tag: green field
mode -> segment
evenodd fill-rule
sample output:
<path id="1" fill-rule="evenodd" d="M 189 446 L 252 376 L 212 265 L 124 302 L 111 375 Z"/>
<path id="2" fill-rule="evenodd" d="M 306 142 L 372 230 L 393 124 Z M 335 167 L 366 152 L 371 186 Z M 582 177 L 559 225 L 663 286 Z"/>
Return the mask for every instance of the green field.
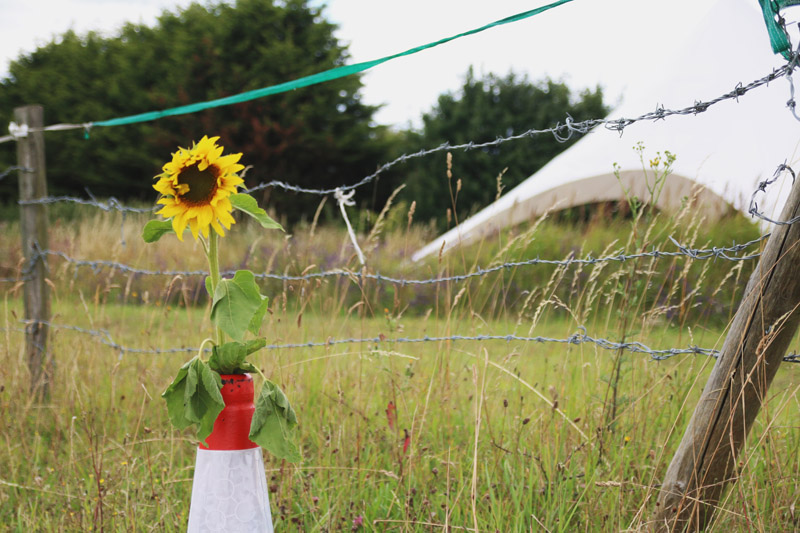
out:
<path id="1" fill-rule="evenodd" d="M 682 257 L 567 266 L 522 266 L 462 282 L 453 281 L 420 287 L 361 281 L 354 275 L 304 281 L 264 281 L 272 305 L 260 333 L 273 345 L 362 338 L 384 340 L 298 348 L 275 348 L 257 353 L 253 361 L 287 393 L 298 414 L 303 463 L 292 464 L 265 457 L 273 519 L 278 531 L 621 531 L 638 529 L 653 515 L 659 484 L 714 361 L 706 356 L 681 355 L 656 363 L 648 355 L 605 349 L 597 345 L 513 340 L 456 340 L 392 343 L 392 339 L 509 334 L 564 339 L 579 332 L 616 342 L 637 340 L 654 349 L 696 346 L 718 349 L 753 262 L 693 261 Z M 179 366 L 194 353 L 125 353 L 101 341 L 144 350 L 197 347 L 210 329 L 201 277 L 135 275 L 107 267 L 78 267 L 53 256 L 50 261 L 54 325 L 49 339 L 56 373 L 50 401 L 38 402 L 29 394 L 20 286 L 1 284 L 0 413 L 0 524 L 7 531 L 185 531 L 196 445 L 193 432 L 172 429 L 161 395 Z M 360 222 L 370 272 L 417 279 L 451 275 L 518 259 L 598 256 L 668 247 L 667 234 L 695 248 L 747 241 L 758 233 L 750 224 L 734 218 L 712 226 L 700 220 L 656 220 L 649 224 L 547 221 L 417 267 L 403 260 L 431 234 L 406 222 L 406 207 L 397 206 L 370 238 L 375 219 Z M 711 531 L 791 531 L 800 528 L 800 510 L 795 509 L 800 491 L 799 365 L 785 364 L 779 371 L 741 457 L 738 480 L 726 494 Z M 77 259 L 109 260 L 155 270 L 205 268 L 197 244 L 166 239 L 149 248 L 137 239 L 142 220 L 102 214 L 52 221 L 50 247 Z M 251 226 L 224 240 L 223 269 L 248 266 L 257 272 L 297 274 L 346 266 L 359 271 L 343 228 L 303 226 L 290 235 L 260 235 Z M 21 265 L 16 225 L 1 226 L 2 276 L 14 276 Z M 394 421 L 386 414 L 390 402 L 397 407 Z"/>

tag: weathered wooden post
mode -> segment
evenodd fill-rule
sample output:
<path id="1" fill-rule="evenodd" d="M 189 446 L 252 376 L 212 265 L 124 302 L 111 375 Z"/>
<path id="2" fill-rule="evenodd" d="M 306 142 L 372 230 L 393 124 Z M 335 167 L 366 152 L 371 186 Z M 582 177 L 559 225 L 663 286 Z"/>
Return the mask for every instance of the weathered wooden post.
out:
<path id="1" fill-rule="evenodd" d="M 47 207 L 42 204 L 31 204 L 26 202 L 47 196 L 42 106 L 32 105 L 14 109 L 14 121 L 18 127 L 16 136 L 19 173 L 20 227 L 25 265 L 23 269 L 24 285 L 24 317 L 26 321 L 26 350 L 31 378 L 31 390 L 39 399 L 46 399 L 49 395 L 54 365 L 47 348 L 48 324 L 50 317 L 49 289 L 46 280 L 48 274 L 46 260 L 40 253 L 48 248 L 48 226 Z"/>
<path id="2" fill-rule="evenodd" d="M 770 384 L 778 369 L 800 322 L 800 223 L 776 226 L 750 279 L 721 351 L 681 442 L 669 466 L 660 490 L 654 520 L 648 524 L 651 531 L 699 531 L 707 527 L 727 484 L 735 482 L 738 476 L 739 452 L 760 409 Z M 800 185 L 794 185 L 780 220 L 789 220 L 800 214 Z"/>

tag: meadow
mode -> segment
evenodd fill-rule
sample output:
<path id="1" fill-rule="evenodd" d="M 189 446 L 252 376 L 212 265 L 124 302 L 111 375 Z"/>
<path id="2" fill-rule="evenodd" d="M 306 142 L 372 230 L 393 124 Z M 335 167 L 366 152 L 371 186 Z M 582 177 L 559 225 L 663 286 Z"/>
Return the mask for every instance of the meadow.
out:
<path id="1" fill-rule="evenodd" d="M 272 347 L 255 354 L 254 362 L 286 392 L 298 415 L 303 461 L 296 465 L 265 456 L 273 520 L 278 531 L 625 531 L 641 529 L 653 513 L 659 485 L 715 359 L 704 355 L 682 354 L 657 362 L 648 355 L 588 342 L 560 342 L 582 334 L 616 343 L 638 341 L 652 349 L 720 346 L 754 261 L 698 260 L 683 256 L 600 261 L 587 264 L 521 265 L 470 278 L 415 285 L 364 279 L 359 272 L 409 279 L 442 278 L 536 257 L 561 260 L 676 249 L 667 237 L 694 248 L 749 242 L 760 231 L 739 215 L 711 224 L 688 205 L 680 214 L 608 218 L 602 212 L 547 217 L 468 248 L 412 265 L 409 255 L 434 234 L 431 228 L 413 222 L 409 205 L 398 201 L 377 218 L 366 213 L 354 218 L 368 265 L 360 268 L 343 225 L 310 220 L 286 233 L 263 233 L 241 222 L 223 242 L 222 267 L 293 276 L 342 268 L 343 275 L 295 280 L 263 279 L 262 291 L 272 299 L 261 333 Z M 196 445 L 192 431 L 173 430 L 160 394 L 210 329 L 202 276 L 179 274 L 144 275 L 107 264 L 80 265 L 55 255 L 48 257 L 53 305 L 50 349 L 56 365 L 50 400 L 40 403 L 31 396 L 25 355 L 20 284 L 1 284 L 0 413 L 0 529 L 11 531 L 185 531 Z M 721 502 L 710 531 L 790 531 L 800 529 L 800 416 L 798 365 L 782 365 L 741 456 L 738 479 Z M 146 246 L 138 236 L 146 217 L 82 209 L 67 214 L 51 209 L 50 249 L 79 260 L 108 261 L 156 271 L 205 269 L 198 244 L 171 238 Z M 3 221 L 0 225 L 0 277 L 15 277 L 22 266 L 17 223 Z M 487 335 L 510 336 L 495 340 L 452 339 Z"/>

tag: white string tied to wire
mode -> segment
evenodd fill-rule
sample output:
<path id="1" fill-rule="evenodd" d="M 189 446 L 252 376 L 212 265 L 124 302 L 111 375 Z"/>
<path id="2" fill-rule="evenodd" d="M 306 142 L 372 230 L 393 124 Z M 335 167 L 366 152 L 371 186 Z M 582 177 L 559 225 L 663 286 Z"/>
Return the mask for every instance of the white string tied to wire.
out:
<path id="1" fill-rule="evenodd" d="M 355 195 L 355 190 L 350 190 L 347 194 L 343 193 L 342 189 L 337 187 L 334 192 L 334 197 L 338 203 L 348 231 L 349 236 L 354 246 L 361 265 L 365 265 L 365 258 L 357 242 L 357 238 L 348 218 L 346 211 L 345 206 L 356 206 L 355 201 L 351 198 Z"/>

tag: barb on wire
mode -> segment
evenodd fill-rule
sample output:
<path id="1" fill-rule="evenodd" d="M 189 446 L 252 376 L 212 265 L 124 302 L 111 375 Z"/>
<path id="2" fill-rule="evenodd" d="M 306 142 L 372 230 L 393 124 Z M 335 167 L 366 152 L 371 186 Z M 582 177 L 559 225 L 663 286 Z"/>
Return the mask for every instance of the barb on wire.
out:
<path id="1" fill-rule="evenodd" d="M 341 269 L 309 273 L 297 276 L 268 273 L 255 273 L 255 278 L 285 281 L 305 281 L 322 278 L 341 277 L 373 280 L 377 282 L 401 285 L 422 285 L 452 282 L 460 282 L 513 268 L 537 265 L 553 265 L 557 266 L 590 265 L 606 262 L 622 262 L 643 258 L 659 258 L 685 257 L 697 260 L 718 259 L 732 261 L 746 261 L 760 257 L 760 251 L 744 255 L 736 255 L 768 238 L 769 233 L 758 238 L 741 244 L 733 244 L 727 247 L 717 247 L 698 249 L 687 247 L 670 238 L 678 249 L 677 251 L 668 251 L 656 249 L 646 252 L 627 254 L 621 252 L 599 257 L 570 258 L 561 260 L 534 258 L 526 260 L 507 262 L 487 268 L 480 268 L 465 274 L 418 279 L 400 278 L 374 273 Z M 105 260 L 81 260 L 72 257 L 63 252 L 51 250 L 40 251 L 38 256 L 50 256 L 57 257 L 79 268 L 88 266 L 95 274 L 106 267 L 127 274 L 150 276 L 209 276 L 206 270 L 159 270 L 143 269 L 115 261 Z M 30 268 L 38 258 L 35 253 L 18 280 L 25 280 L 30 273 Z M 223 271 L 221 275 L 232 276 L 235 271 Z"/>
<path id="2" fill-rule="evenodd" d="M 792 225 L 800 220 L 800 216 L 794 217 L 786 221 L 781 221 L 775 220 L 767 216 L 763 213 L 759 212 L 756 197 L 759 192 L 766 193 L 766 188 L 777 181 L 779 177 L 783 172 L 787 172 L 791 175 L 793 185 L 796 180 L 796 174 L 785 162 L 779 165 L 772 177 L 760 182 L 757 188 L 752 194 L 749 206 L 748 213 L 767 222 L 777 225 Z"/>
<path id="3" fill-rule="evenodd" d="M 589 344 L 608 351 L 628 350 L 632 353 L 648 355 L 655 361 L 662 361 L 680 355 L 701 355 L 718 358 L 719 350 L 691 345 L 685 348 L 653 349 L 638 341 L 616 342 L 602 338 L 596 338 L 586 334 L 586 327 L 580 326 L 579 331 L 566 338 L 555 338 L 540 336 L 520 336 L 515 334 L 497 335 L 462 335 L 388 338 L 384 336 L 357 338 L 328 339 L 323 341 L 312 341 L 300 343 L 282 343 L 269 344 L 265 348 L 269 350 L 315 348 L 351 344 L 364 344 L 377 346 L 383 344 L 412 344 L 433 342 L 486 341 L 522 342 L 526 343 L 578 345 Z M 200 348 L 190 347 L 183 347 L 167 349 L 151 349 L 130 347 L 115 342 L 107 330 L 94 330 L 72 325 L 57 324 L 47 321 L 20 321 L 26 325 L 36 323 L 46 325 L 53 329 L 62 329 L 89 335 L 122 354 L 158 354 L 197 353 Z M 783 361 L 791 363 L 800 363 L 800 359 L 795 352 L 784 357 Z M 18 331 L 24 332 L 24 328 L 14 328 Z"/>

